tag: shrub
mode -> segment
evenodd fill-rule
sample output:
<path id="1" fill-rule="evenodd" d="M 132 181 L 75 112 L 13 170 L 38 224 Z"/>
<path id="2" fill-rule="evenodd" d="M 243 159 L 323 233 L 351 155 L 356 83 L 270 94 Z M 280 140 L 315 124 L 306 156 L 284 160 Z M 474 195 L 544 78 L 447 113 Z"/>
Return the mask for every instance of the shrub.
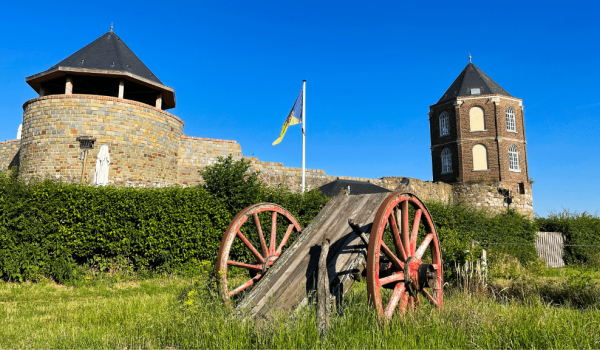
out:
<path id="1" fill-rule="evenodd" d="M 560 213 L 552 213 L 546 218 L 536 218 L 536 221 L 539 226 L 541 231 L 548 232 L 562 232 L 565 238 L 564 258 L 567 264 L 571 264 L 582 263 L 600 267 L 600 256 L 598 252 L 600 249 L 600 217 L 584 212 L 580 214 L 575 212 L 565 210 Z"/>
<path id="2" fill-rule="evenodd" d="M 0 174 L 0 278 L 7 280 L 27 280 L 47 276 L 60 282 L 73 279 L 77 273 L 77 266 L 93 265 L 99 261 L 126 259 L 135 269 L 146 268 L 162 271 L 171 271 L 184 268 L 188 269 L 203 260 L 214 260 L 218 251 L 221 237 L 232 217 L 211 194 L 202 188 L 181 188 L 175 187 L 156 189 L 97 187 L 63 183 L 49 180 L 26 182 Z"/>
<path id="3" fill-rule="evenodd" d="M 258 179 L 259 172 L 249 172 L 250 162 L 242 159 L 235 161 L 231 154 L 227 157 L 218 157 L 218 162 L 199 171 L 205 182 L 201 187 L 212 193 L 219 202 L 234 216 L 240 211 L 250 205 L 260 202 L 259 197 L 264 186 Z"/>
<path id="4" fill-rule="evenodd" d="M 447 279 L 454 279 L 453 271 L 455 265 L 463 264 L 468 260 L 472 261 L 480 258 L 482 248 L 487 250 L 491 259 L 495 256 L 509 255 L 522 263 L 535 261 L 537 256 L 534 244 L 537 230 L 535 223 L 513 210 L 508 210 L 492 215 L 483 210 L 478 210 L 460 203 L 456 204 L 447 204 L 436 202 L 428 202 L 427 206 L 435 222 L 439 236 Z M 478 242 L 473 249 L 473 242 Z"/>

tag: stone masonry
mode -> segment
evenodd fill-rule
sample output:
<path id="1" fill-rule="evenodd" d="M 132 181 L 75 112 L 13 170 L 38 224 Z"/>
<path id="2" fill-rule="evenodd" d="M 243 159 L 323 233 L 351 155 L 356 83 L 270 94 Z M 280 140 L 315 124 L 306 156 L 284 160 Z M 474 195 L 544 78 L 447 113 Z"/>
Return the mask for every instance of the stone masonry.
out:
<path id="1" fill-rule="evenodd" d="M 21 140 L 12 140 L 8 141 L 0 142 L 0 171 L 5 171 L 10 170 L 14 166 L 19 166 L 19 152 L 21 144 Z"/>
<path id="2" fill-rule="evenodd" d="M 301 187 L 301 168 L 285 167 L 282 163 L 261 161 L 254 157 L 244 157 L 240 145 L 234 141 L 192 137 L 183 134 L 184 122 L 170 113 L 142 103 L 113 97 L 90 95 L 54 95 L 32 99 L 24 104 L 23 134 L 21 140 L 0 142 L 0 166 L 4 171 L 15 165 L 20 166 L 25 176 L 52 177 L 71 182 L 80 182 L 82 166 L 79 158 L 81 152 L 76 136 L 96 136 L 95 148 L 89 152 L 85 183 L 92 183 L 97 155 L 101 144 L 108 144 L 111 158 L 109 182 L 117 186 L 158 187 L 178 185 L 183 186 L 194 186 L 204 182 L 198 171 L 216 162 L 219 158 L 232 154 L 235 159 L 243 159 L 251 161 L 251 171 L 260 171 L 260 178 L 270 186 L 284 186 L 298 192 Z M 385 177 L 373 179 L 326 175 L 324 170 L 306 169 L 306 182 L 308 191 L 338 179 L 343 179 L 369 182 L 392 191 L 412 191 L 422 199 L 443 202 L 463 202 L 478 208 L 487 208 L 492 212 L 506 209 L 508 205 L 498 188 L 508 188 L 513 201 L 510 206 L 527 215 L 533 215 L 530 183 L 523 189 L 516 187 L 514 182 L 494 182 L 487 180 L 455 183 L 433 182 L 404 177 Z"/>

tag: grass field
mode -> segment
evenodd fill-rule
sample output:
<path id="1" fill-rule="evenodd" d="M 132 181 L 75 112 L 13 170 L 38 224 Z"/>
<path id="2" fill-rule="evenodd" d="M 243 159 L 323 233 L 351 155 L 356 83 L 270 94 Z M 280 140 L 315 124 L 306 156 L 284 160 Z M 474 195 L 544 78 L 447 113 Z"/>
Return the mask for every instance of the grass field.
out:
<path id="1" fill-rule="evenodd" d="M 310 307 L 294 314 L 279 314 L 276 321 L 266 327 L 257 327 L 254 320 L 241 320 L 234 311 L 224 308 L 205 284 L 174 276 L 165 276 L 151 279 L 122 282 L 96 280 L 69 287 L 48 282 L 34 283 L 0 283 L 0 348 L 213 348 L 247 349 L 252 348 L 472 348 L 591 348 L 600 348 L 600 311 L 597 305 L 587 308 L 549 305 L 534 297 L 516 301 L 507 299 L 447 292 L 443 311 L 437 311 L 426 308 L 404 318 L 397 317 L 389 324 L 382 324 L 367 306 L 365 283 L 357 283 L 345 299 L 343 307 L 333 315 L 327 338 L 322 340 L 316 329 L 314 309 Z"/>

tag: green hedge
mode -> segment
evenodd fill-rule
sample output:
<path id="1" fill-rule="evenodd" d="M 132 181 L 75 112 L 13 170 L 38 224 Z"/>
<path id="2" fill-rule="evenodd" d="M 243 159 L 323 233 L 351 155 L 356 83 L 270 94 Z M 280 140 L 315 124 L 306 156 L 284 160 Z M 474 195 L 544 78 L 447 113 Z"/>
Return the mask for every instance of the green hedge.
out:
<path id="1" fill-rule="evenodd" d="M 28 184 L 0 173 L 0 278 L 7 280 L 25 280 L 45 276 L 61 281 L 68 280 L 75 276 L 76 266 L 116 258 L 126 258 L 134 269 L 144 268 L 162 270 L 171 270 L 206 259 L 214 259 L 220 243 L 221 237 L 231 218 L 230 214 L 203 188 L 180 188 L 144 189 L 84 186 L 50 181 L 33 181 Z"/>
<path id="2" fill-rule="evenodd" d="M 566 210 L 561 213 L 552 213 L 546 218 L 536 218 L 536 221 L 540 228 L 540 231 L 547 232 L 562 232 L 565 237 L 564 257 L 567 264 L 580 263 L 600 266 L 600 217 L 585 212 L 580 214 L 570 212 Z"/>
<path id="3" fill-rule="evenodd" d="M 219 186 L 201 186 L 190 188 L 171 187 L 159 189 L 100 187 L 63 183 L 51 180 L 33 180 L 28 183 L 0 171 L 0 280 L 36 280 L 43 276 L 62 282 L 76 278 L 84 265 L 97 267 L 117 265 L 135 270 L 146 269 L 153 271 L 191 271 L 203 261 L 215 261 L 224 232 L 234 216 L 247 205 L 262 202 L 272 202 L 282 205 L 296 217 L 302 227 L 306 227 L 327 201 L 317 190 L 301 195 L 284 188 L 269 189 L 254 176 L 245 173 L 246 162 L 240 161 L 227 164 L 225 159 L 207 170 L 215 170 L 211 179 L 221 181 Z M 230 252 L 232 259 L 248 262 L 254 259 L 239 239 Z M 270 232 L 270 218 L 262 219 L 264 232 Z M 281 223 L 278 227 L 278 237 L 282 236 L 287 226 Z"/>
<path id="4" fill-rule="evenodd" d="M 512 255 L 524 263 L 535 260 L 537 256 L 534 244 L 537 227 L 535 222 L 513 210 L 508 210 L 492 215 L 482 210 L 478 210 L 462 204 L 444 204 L 437 202 L 428 202 L 427 206 L 437 226 L 440 239 L 440 243 L 444 260 L 447 267 L 454 268 L 454 263 L 462 263 L 466 260 L 478 259 L 482 248 L 487 250 L 492 257 L 502 253 Z M 472 241 L 478 242 L 476 249 L 472 249 L 471 245 Z"/>

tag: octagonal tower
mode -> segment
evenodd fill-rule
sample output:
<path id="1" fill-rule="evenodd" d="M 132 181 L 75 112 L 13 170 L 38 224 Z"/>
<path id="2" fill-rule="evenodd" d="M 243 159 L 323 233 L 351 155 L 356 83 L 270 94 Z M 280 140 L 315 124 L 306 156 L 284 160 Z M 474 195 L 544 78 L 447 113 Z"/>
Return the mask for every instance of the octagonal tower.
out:
<path id="1" fill-rule="evenodd" d="M 433 176 L 433 180 L 455 184 L 455 195 L 475 198 L 476 204 L 483 206 L 495 205 L 508 206 L 515 201 L 522 205 L 521 212 L 532 214 L 531 186 L 528 169 L 523 103 L 522 99 L 514 97 L 470 61 L 460 74 L 436 104 L 430 106 L 429 114 Z M 489 195 L 503 198 L 504 203 L 500 205 L 484 195 L 477 195 L 476 186 L 488 183 L 490 188 L 481 188 L 482 193 L 494 192 Z"/>

